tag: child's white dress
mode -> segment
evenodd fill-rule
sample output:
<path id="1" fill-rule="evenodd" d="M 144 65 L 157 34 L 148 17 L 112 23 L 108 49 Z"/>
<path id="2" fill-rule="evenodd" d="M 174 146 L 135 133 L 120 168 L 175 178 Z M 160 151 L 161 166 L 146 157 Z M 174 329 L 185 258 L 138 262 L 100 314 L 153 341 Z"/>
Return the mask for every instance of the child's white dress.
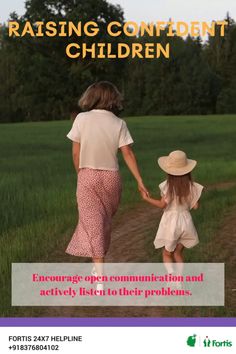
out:
<path id="1" fill-rule="evenodd" d="M 170 202 L 168 199 L 167 192 L 168 186 L 167 181 L 163 181 L 159 186 L 161 192 L 161 196 L 164 197 L 167 204 L 160 222 L 159 226 L 154 242 L 155 248 L 165 247 L 166 251 L 173 252 L 178 244 L 181 243 L 185 248 L 190 248 L 196 245 L 199 241 L 197 232 L 193 223 L 190 211 L 198 201 L 201 195 L 203 188 L 203 186 L 195 182 L 194 181 L 191 187 L 190 194 L 187 201 L 182 204 L 181 205 L 176 197 Z"/>

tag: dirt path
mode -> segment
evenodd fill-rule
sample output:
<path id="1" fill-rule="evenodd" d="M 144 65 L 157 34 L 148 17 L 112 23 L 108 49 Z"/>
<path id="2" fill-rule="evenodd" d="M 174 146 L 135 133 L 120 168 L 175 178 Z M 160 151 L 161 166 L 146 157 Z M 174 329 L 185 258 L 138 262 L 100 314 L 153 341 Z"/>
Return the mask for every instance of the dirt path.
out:
<path id="1" fill-rule="evenodd" d="M 148 252 L 152 252 L 151 247 L 146 239 L 150 239 L 150 235 L 154 238 L 159 222 L 161 215 L 161 211 L 156 208 L 143 203 L 126 213 L 117 216 L 114 221 L 111 246 L 106 259 L 107 262 L 145 262 L 149 259 Z M 54 307 L 46 308 L 40 310 L 38 314 L 41 317 L 136 317 L 157 317 L 168 316 L 162 308 L 158 307 Z M 231 269 L 231 265 L 236 263 L 235 245 L 236 239 L 236 221 L 235 214 L 236 210 L 233 210 L 231 214 L 226 218 L 225 223 L 219 234 L 225 237 L 219 237 L 219 241 L 217 247 L 215 247 L 217 255 L 216 260 L 211 258 L 210 262 L 224 262 L 226 259 L 228 265 L 226 271 L 232 273 L 232 275 L 226 284 L 227 302 L 227 306 L 236 306 L 235 297 L 236 299 L 236 291 L 233 290 L 236 286 L 235 278 Z M 76 257 L 70 257 L 64 253 L 64 246 L 54 252 L 47 261 L 52 262 L 77 262 Z M 209 186 L 206 190 L 221 189 L 229 189 L 235 186 L 236 183 L 222 183 Z M 68 236 L 65 241 L 65 246 L 68 240 Z M 233 292 L 235 296 L 232 296 Z"/>
<path id="2" fill-rule="evenodd" d="M 127 213 L 123 214 L 120 218 L 118 214 L 114 220 L 111 245 L 108 253 L 106 259 L 107 262 L 146 262 L 148 258 L 147 256 L 146 235 L 150 234 L 151 231 L 154 236 L 160 219 L 161 213 L 158 209 L 143 203 Z M 160 308 L 136 307 L 51 307 L 49 308 L 43 308 L 40 312 L 40 317 L 123 317 L 161 317 L 161 312 Z M 73 262 L 77 261 L 76 257 L 70 257 L 64 254 L 64 249 L 59 249 L 50 257 L 49 262 L 58 262 L 58 258 L 62 262 Z"/>

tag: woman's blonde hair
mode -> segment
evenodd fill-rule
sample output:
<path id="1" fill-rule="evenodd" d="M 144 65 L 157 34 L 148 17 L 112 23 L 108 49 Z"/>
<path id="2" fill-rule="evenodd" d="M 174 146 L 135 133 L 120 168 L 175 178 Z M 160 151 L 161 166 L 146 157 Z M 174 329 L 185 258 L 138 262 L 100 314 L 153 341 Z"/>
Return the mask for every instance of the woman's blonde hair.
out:
<path id="1" fill-rule="evenodd" d="M 80 108 L 84 111 L 89 111 L 93 109 L 102 109 L 110 111 L 117 114 L 123 110 L 123 105 L 122 103 L 123 99 L 121 94 L 115 85 L 107 81 L 101 81 L 95 83 L 88 87 L 79 100 L 79 104 Z"/>

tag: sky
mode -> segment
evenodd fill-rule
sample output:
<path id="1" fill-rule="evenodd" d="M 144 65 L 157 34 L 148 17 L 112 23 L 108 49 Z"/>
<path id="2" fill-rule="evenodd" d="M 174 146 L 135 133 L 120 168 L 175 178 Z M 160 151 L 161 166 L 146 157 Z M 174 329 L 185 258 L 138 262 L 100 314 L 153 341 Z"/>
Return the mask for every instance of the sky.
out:
<path id="1" fill-rule="evenodd" d="M 110 3 L 116 4 L 120 4 L 125 11 L 125 17 L 127 21 L 130 20 L 138 22 L 143 21 L 149 22 L 154 21 L 166 21 L 170 18 L 174 21 L 183 21 L 187 22 L 194 21 L 204 21 L 219 20 L 223 19 L 228 10 L 232 18 L 236 19 L 236 0 L 141 0 L 109 0 Z M 0 22 L 6 22 L 10 13 L 15 11 L 21 16 L 24 12 L 24 0 L 1 0 Z"/>

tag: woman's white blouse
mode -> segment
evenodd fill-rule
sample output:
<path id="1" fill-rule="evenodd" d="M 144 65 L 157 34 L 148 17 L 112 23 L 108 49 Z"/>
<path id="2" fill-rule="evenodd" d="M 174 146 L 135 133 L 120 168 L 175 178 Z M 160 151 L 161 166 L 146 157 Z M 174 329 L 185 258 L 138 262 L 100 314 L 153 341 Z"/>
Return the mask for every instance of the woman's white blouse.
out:
<path id="1" fill-rule="evenodd" d="M 104 170 L 119 170 L 117 155 L 118 148 L 134 143 L 126 124 L 126 123 L 111 112 L 105 110 L 95 109 L 88 112 L 81 113 L 76 117 L 71 130 L 68 134 L 67 137 L 74 142 L 80 143 L 80 159 L 79 168 L 88 168 Z"/>

